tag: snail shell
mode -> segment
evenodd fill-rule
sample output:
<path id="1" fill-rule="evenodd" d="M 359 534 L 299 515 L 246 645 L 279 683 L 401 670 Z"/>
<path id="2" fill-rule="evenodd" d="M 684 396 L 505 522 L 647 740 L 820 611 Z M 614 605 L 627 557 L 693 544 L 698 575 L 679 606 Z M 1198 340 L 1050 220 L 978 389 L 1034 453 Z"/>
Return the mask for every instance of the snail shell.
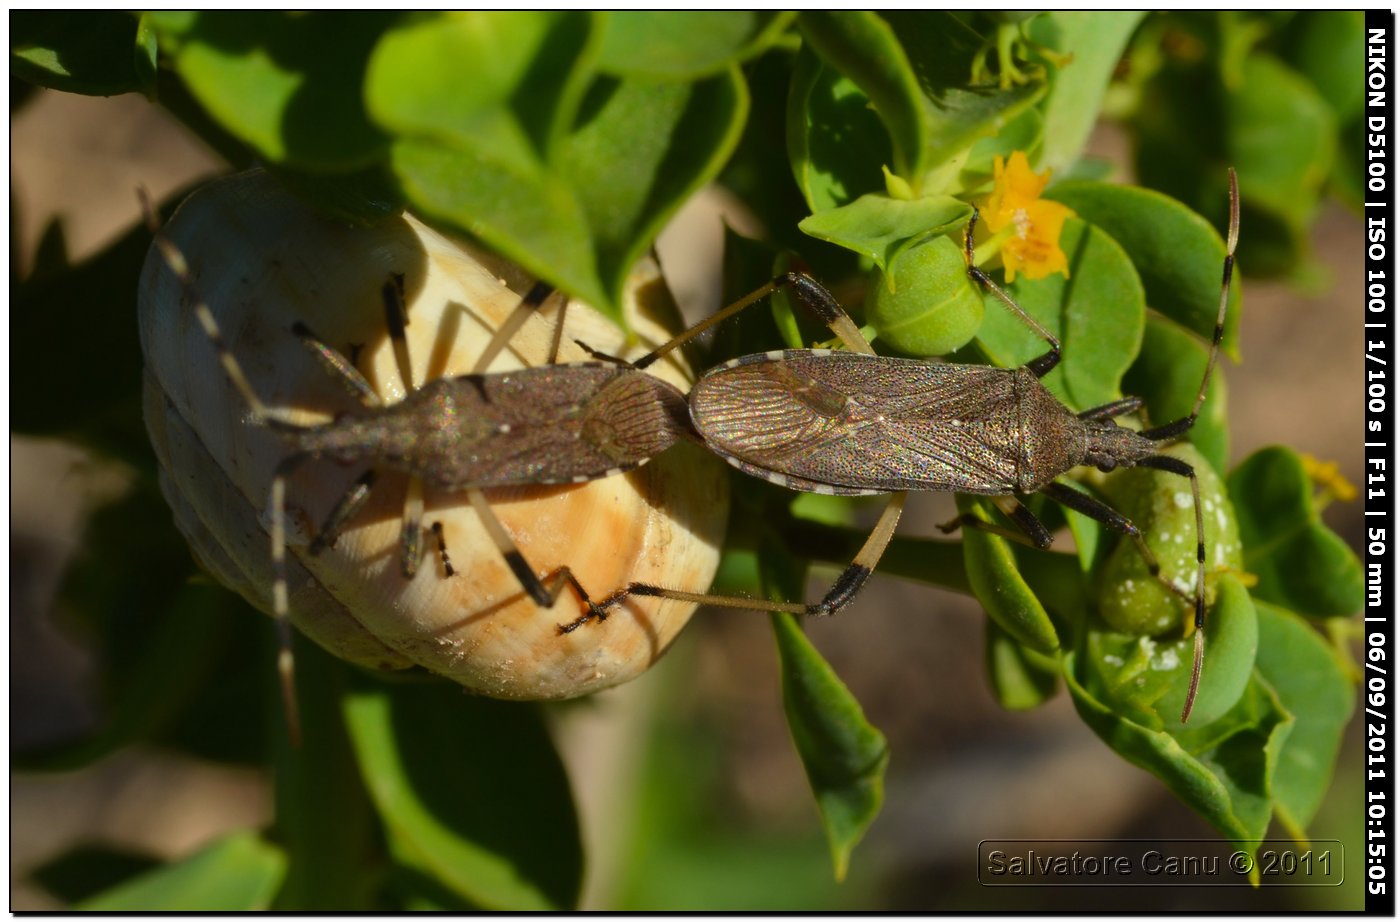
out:
<path id="1" fill-rule="evenodd" d="M 290 332 L 298 320 L 349 357 L 387 403 L 404 397 L 385 326 L 381 287 L 392 272 L 405 275 L 408 346 L 417 382 L 467 373 L 492 332 L 516 305 L 531 281 L 519 269 L 443 237 L 407 215 L 368 228 L 344 225 L 323 217 L 256 170 L 211 183 L 190 197 L 167 226 L 228 344 L 261 399 L 301 424 L 325 422 L 356 404 Z M 457 576 L 446 578 L 428 537 L 422 566 L 411 580 L 400 573 L 399 550 L 406 476 L 383 470 L 366 506 L 353 517 L 333 548 L 312 557 L 305 545 L 361 469 L 315 460 L 292 473 L 287 490 L 289 608 L 294 625 L 324 648 L 345 660 L 380 670 L 422 666 L 482 694 L 514 700 L 575 697 L 629 680 L 654 663 L 693 613 L 694 604 L 662 599 L 629 599 L 606 619 L 561 636 L 556 629 L 583 611 L 572 591 L 565 590 L 552 610 L 541 610 L 524 592 L 463 494 L 427 490 L 423 525 L 441 522 Z M 268 495 L 274 469 L 288 451 L 280 436 L 259 424 L 219 366 L 217 352 L 182 299 L 180 285 L 153 247 L 140 280 L 139 323 L 145 360 L 145 415 L 166 497 L 201 566 L 264 612 L 272 611 Z M 490 489 L 486 497 L 532 567 L 541 575 L 567 564 L 595 600 L 634 581 L 689 588 L 709 586 L 716 568 L 727 515 L 727 482 L 722 467 L 693 445 L 680 445 L 635 471 L 577 486 Z M 654 260 L 635 270 L 626 289 L 635 356 L 668 339 L 677 315 Z M 559 361 L 587 359 L 573 339 L 616 355 L 626 346 L 619 328 L 583 305 L 570 302 Z M 554 336 L 555 314 L 531 317 L 489 369 L 494 372 L 544 363 Z M 678 356 L 653 366 L 657 374 L 686 390 L 691 375 Z"/>

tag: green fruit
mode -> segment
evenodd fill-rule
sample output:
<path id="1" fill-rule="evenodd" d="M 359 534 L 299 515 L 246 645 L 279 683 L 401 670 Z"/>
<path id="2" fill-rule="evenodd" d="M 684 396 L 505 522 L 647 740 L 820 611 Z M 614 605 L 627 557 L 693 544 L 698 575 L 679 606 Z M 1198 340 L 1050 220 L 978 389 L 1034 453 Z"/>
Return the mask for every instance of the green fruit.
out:
<path id="1" fill-rule="evenodd" d="M 1181 632 L 1194 616 L 1189 599 L 1194 597 L 1197 575 L 1194 503 L 1188 479 L 1170 472 L 1146 468 L 1130 468 L 1106 477 L 1101 490 L 1112 506 L 1135 523 L 1160 564 L 1161 581 L 1151 575 L 1133 540 L 1121 540 L 1102 565 L 1098 584 L 1098 607 L 1101 617 L 1113 629 L 1127 634 L 1157 636 Z M 1190 442 L 1167 447 L 1162 453 L 1188 462 L 1195 470 L 1199 480 L 1206 552 L 1206 604 L 1214 603 L 1216 573 L 1223 568 L 1242 570 L 1242 548 L 1232 507 L 1221 479 Z M 1186 598 L 1169 590 L 1162 579 L 1181 589 Z"/>
<path id="2" fill-rule="evenodd" d="M 892 262 L 887 273 L 877 276 L 872 287 L 874 293 L 866 316 L 882 342 L 905 354 L 921 356 L 943 355 L 963 346 L 975 336 L 982 322 L 984 306 L 982 295 L 968 275 L 962 249 L 948 237 L 938 237 L 902 251 Z"/>

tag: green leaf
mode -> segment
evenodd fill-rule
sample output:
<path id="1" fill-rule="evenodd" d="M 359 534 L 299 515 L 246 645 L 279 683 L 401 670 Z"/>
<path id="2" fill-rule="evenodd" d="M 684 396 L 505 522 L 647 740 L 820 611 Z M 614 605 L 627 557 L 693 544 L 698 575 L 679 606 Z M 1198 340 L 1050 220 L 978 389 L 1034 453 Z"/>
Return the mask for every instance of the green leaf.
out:
<path id="1" fill-rule="evenodd" d="M 947 237 L 937 237 L 924 243 L 900 251 L 892 263 L 890 272 L 872 281 L 873 297 L 867 311 L 867 319 L 882 342 L 903 353 L 919 356 L 943 355 L 968 343 L 976 334 L 984 319 L 984 302 L 980 290 L 968 276 L 962 248 Z"/>
<path id="2" fill-rule="evenodd" d="M 1244 545 L 1244 567 L 1259 577 L 1256 596 L 1310 616 L 1353 615 L 1363 608 L 1363 578 L 1361 564 L 1351 549 L 1322 522 L 1313 500 L 1313 488 L 1299 456 L 1289 448 L 1277 446 L 1258 450 L 1238 466 L 1228 477 L 1229 491 L 1238 515 L 1240 535 Z"/>
<path id="3" fill-rule="evenodd" d="M 990 617 L 986 622 L 986 640 L 985 655 L 989 679 L 994 693 L 1003 707 L 1009 710 L 1028 710 L 1039 706 L 1051 697 L 1058 687 L 1059 669 L 1056 660 L 1016 642 Z"/>
<path id="4" fill-rule="evenodd" d="M 846 876 L 850 855 L 877 815 L 883 802 L 883 781 L 889 755 L 887 742 L 879 730 L 868 723 L 858 702 L 803 633 L 794 615 L 774 613 L 771 618 L 779 655 L 785 714 L 821 815 L 837 880 Z M 769 598 L 801 598 L 802 582 L 798 568 L 784 565 L 787 555 L 777 547 L 764 547 L 762 577 Z"/>
<path id="5" fill-rule="evenodd" d="M 907 179 L 917 179 L 923 172 L 923 153 L 928 141 L 929 128 L 923 94 L 905 53 L 889 24 L 873 12 L 846 11 L 842 12 L 807 12 L 798 17 L 805 40 L 828 66 L 848 78 L 868 100 L 878 114 L 892 144 L 892 171 Z"/>
<path id="6" fill-rule="evenodd" d="M 284 724 L 278 724 L 275 780 L 276 826 L 289 860 L 289 874 L 275 905 L 279 911 L 366 911 L 378 908 L 380 844 L 377 819 L 349 738 L 342 707 L 351 668 L 312 643 L 298 642 L 295 651 L 297 699 L 302 729 L 301 745 L 293 745 Z"/>
<path id="7" fill-rule="evenodd" d="M 1321 190 L 1332 164 L 1335 147 L 1336 122 L 1326 104 L 1308 82 L 1269 54 L 1255 54 L 1246 60 L 1242 85 L 1228 95 L 1226 116 L 1232 129 L 1228 137 L 1228 153 L 1239 175 L 1242 197 L 1255 208 L 1264 208 L 1285 221 L 1292 230 L 1302 237 L 1319 203 Z"/>
<path id="8" fill-rule="evenodd" d="M 364 780 L 397 849 L 412 857 L 413 865 L 478 907 L 492 909 L 556 910 L 573 906 L 578 899 L 582 872 L 581 844 L 569 783 L 536 706 L 464 696 L 459 689 L 440 682 L 387 685 L 357 679 L 343 707 Z"/>
<path id="9" fill-rule="evenodd" d="M 950 196 L 933 196 L 911 200 L 902 200 L 876 194 L 866 194 L 848 204 L 811 215 L 800 222 L 799 228 L 808 235 L 846 248 L 870 258 L 883 271 L 902 252 L 908 248 L 944 235 L 965 224 L 971 213 L 971 206 Z"/>
<path id="10" fill-rule="evenodd" d="M 145 92 L 149 85 L 149 71 L 147 67 L 152 49 L 148 36 L 139 33 L 138 20 L 133 14 L 117 11 L 75 10 L 13 10 L 10 14 L 10 62 L 12 76 L 52 89 L 88 95 L 109 96 L 129 92 Z"/>
<path id="11" fill-rule="evenodd" d="M 1218 315 L 1225 242 L 1207 220 L 1175 200 L 1149 189 L 1086 181 L 1061 182 L 1047 190 L 1046 198 L 1066 204 L 1083 220 L 1105 232 L 1120 245 L 1139 273 L 1148 305 L 1209 341 Z M 1222 349 L 1238 360 L 1238 330 L 1241 311 L 1240 284 L 1236 277 L 1232 285 Z"/>
<path id="12" fill-rule="evenodd" d="M 81 910 L 110 913 L 127 912 L 231 912 L 267 910 L 286 870 L 286 859 L 281 850 L 250 832 L 237 832 L 216 841 L 188 858 L 140 876 L 74 907 Z"/>
<path id="13" fill-rule="evenodd" d="M 1269 791 L 1277 749 L 1291 728 L 1291 720 L 1268 689 L 1252 683 L 1228 716 L 1219 721 L 1223 729 L 1208 726 L 1200 733 L 1173 733 L 1147 727 L 1122 716 L 1091 693 L 1077 675 L 1084 667 L 1079 654 L 1069 654 L 1063 659 L 1063 674 L 1080 717 L 1120 756 L 1159 777 L 1180 799 L 1242 847 L 1253 850 L 1266 831 L 1270 815 Z"/>
<path id="14" fill-rule="evenodd" d="M 973 82 L 981 56 L 993 47 L 996 36 L 984 36 L 968 25 L 967 15 L 938 10 L 888 10 L 882 15 L 890 23 L 921 89 L 920 101 L 925 125 L 925 145 L 919 156 L 917 171 L 909 180 L 924 192 L 945 191 L 952 174 L 950 168 L 978 139 L 996 135 L 1013 123 L 1045 94 L 1046 78 L 1040 67 L 1021 68 L 1018 81 L 1007 87 Z"/>
<path id="15" fill-rule="evenodd" d="M 1054 275 L 1034 281 L 1021 277 L 1005 288 L 1024 310 L 1061 338 L 1063 361 L 1042 380 L 1055 395 L 1077 411 L 1111 402 L 1119 397 L 1119 381 L 1140 349 L 1146 314 L 1142 285 L 1130 260 L 1116 242 L 1101 230 L 1071 218 L 1064 225 L 1060 243 L 1068 259 L 1070 278 Z M 1045 352 L 1048 346 L 991 294 L 987 295 L 990 305 L 978 336 L 978 343 L 993 363 L 1002 367 L 1018 367 Z"/>
<path id="16" fill-rule="evenodd" d="M 373 52 L 365 82 L 366 106 L 377 124 L 394 135 L 437 142 L 474 152 L 524 171 L 547 161 L 573 125 L 596 62 L 600 33 L 592 13 L 564 12 L 481 12 L 433 14 L 414 17 L 388 30 Z"/>
<path id="17" fill-rule="evenodd" d="M 538 170 L 500 162 L 432 142 L 401 140 L 391 150 L 391 164 L 414 211 L 467 230 L 499 253 L 602 310 L 608 310 L 610 303 L 598 275 L 586 218 L 574 192 L 561 181 Z M 619 309 L 613 308 L 611 316 L 620 317 Z"/>
<path id="18" fill-rule="evenodd" d="M 333 174 L 306 172 L 270 165 L 266 170 L 299 197 L 311 203 L 329 216 L 346 223 L 364 226 L 376 224 L 399 213 L 405 203 L 386 164 L 378 163 L 368 168 L 351 173 Z"/>
<path id="19" fill-rule="evenodd" d="M 744 204 L 766 231 L 765 237 L 778 249 L 797 249 L 808 241 L 797 229 L 797 223 L 811 211 L 804 198 L 804 191 L 794 180 L 794 162 L 789 159 L 789 148 L 805 143 L 799 133 L 806 128 L 805 121 L 791 136 L 788 131 L 789 108 L 801 112 L 801 94 L 795 75 L 796 62 L 800 57 L 815 63 L 812 53 L 779 47 L 748 63 L 743 70 L 751 97 L 751 111 L 738 146 L 718 182 Z M 888 157 L 876 159 L 874 170 Z"/>
<path id="20" fill-rule="evenodd" d="M 155 102 L 157 98 L 158 36 L 151 14 L 144 14 L 139 15 L 134 52 L 133 65 L 140 90 L 150 101 Z"/>
<path id="21" fill-rule="evenodd" d="M 1173 322 L 1151 314 L 1147 320 L 1142 349 L 1123 380 L 1124 391 L 1143 398 L 1149 419 L 1155 424 L 1163 424 L 1185 418 L 1191 413 L 1208 359 L 1209 345 Z M 1216 471 L 1224 472 L 1229 459 L 1229 431 L 1227 415 L 1227 381 L 1217 368 L 1207 389 L 1207 395 L 1196 422 L 1186 436 Z"/>
<path id="22" fill-rule="evenodd" d="M 95 843 L 87 843 L 71 848 L 58 857 L 48 860 L 27 874 L 28 879 L 65 904 L 75 904 L 118 886 L 141 874 L 156 870 L 165 863 L 146 854 Z"/>
<path id="23" fill-rule="evenodd" d="M 958 176 L 956 187 L 964 191 L 989 190 L 995 175 L 995 160 L 999 155 L 1005 163 L 1015 151 L 1024 152 L 1033 164 L 1038 161 L 1044 140 L 1044 122 L 1039 107 L 1031 107 L 1019 114 L 994 135 L 981 138 L 970 148 Z"/>
<path id="24" fill-rule="evenodd" d="M 845 879 L 851 853 L 877 815 L 883 802 L 883 780 L 889 755 L 884 735 L 866 721 L 859 704 L 807 639 L 792 615 L 774 614 L 772 619 L 782 665 L 783 699 L 790 729 L 822 815 L 836 878 Z"/>
<path id="25" fill-rule="evenodd" d="M 599 69 L 621 76 L 640 76 L 691 80 L 716 74 L 729 66 L 760 54 L 784 31 L 793 18 L 793 13 L 727 10 L 655 11 L 615 10 L 607 15 L 599 60 Z"/>
<path id="26" fill-rule="evenodd" d="M 1355 706 L 1353 683 L 1337 655 L 1318 632 L 1295 614 L 1265 603 L 1259 603 L 1260 643 L 1257 666 L 1260 675 L 1273 688 L 1283 706 L 1294 716 L 1296 722 L 1280 753 L 1272 788 L 1279 819 L 1292 835 L 1302 840 L 1329 787 L 1346 725 Z"/>
<path id="27" fill-rule="evenodd" d="M 475 236 L 521 265 L 621 320 L 620 293 L 631 265 L 687 197 L 716 176 L 737 143 L 747 112 L 747 92 L 734 69 L 698 82 L 592 76 L 601 37 L 586 14 L 476 14 L 417 19 L 387 35 L 371 62 L 366 94 L 375 120 L 395 134 L 390 163 L 414 208 Z M 496 63 L 480 76 L 473 69 L 483 55 Z"/>
<path id="28" fill-rule="evenodd" d="M 628 272 L 666 222 L 690 196 L 716 177 L 737 144 L 749 109 L 747 91 L 738 69 L 732 69 L 693 84 L 638 78 L 596 80 L 586 98 L 580 121 L 561 148 L 552 171 L 573 188 L 592 234 L 599 274 L 607 288 L 609 304 L 619 304 Z"/>
<path id="29" fill-rule="evenodd" d="M 810 211 L 817 214 L 853 201 L 863 194 L 884 192 L 885 186 L 882 170 L 894 157 L 890 136 L 868 99 L 855 82 L 824 62 L 805 43 L 796 58 L 786 116 L 786 142 L 793 175 Z"/>
<path id="30" fill-rule="evenodd" d="M 1052 69 L 1049 76 L 1050 87 L 1044 102 L 1044 145 L 1037 163 L 1058 172 L 1068 168 L 1077 160 L 1099 116 L 1105 92 L 1129 38 L 1146 13 L 1139 11 L 1106 11 L 1052 11 L 1031 20 L 1028 31 L 1033 40 L 1042 45 L 1073 56 L 1063 66 Z"/>
<path id="31" fill-rule="evenodd" d="M 1043 606 L 1020 572 L 1007 540 L 980 528 L 964 526 L 963 548 L 967 575 L 973 593 L 989 616 L 1016 642 L 1045 654 L 1053 653 L 1061 646 L 1055 628 Z M 985 522 L 992 521 L 981 500 L 958 494 L 957 501 L 960 512 L 973 515 Z"/>
<path id="32" fill-rule="evenodd" d="M 1365 84 L 1356 78 L 1354 62 L 1365 57 L 1365 16 L 1362 10 L 1319 9 L 1298 11 L 1280 36 L 1287 63 L 1309 80 L 1331 107 L 1338 123 L 1344 123 L 1361 114 L 1365 107 Z"/>
<path id="33" fill-rule="evenodd" d="M 953 14 L 931 11 L 889 11 L 882 15 L 853 12 L 804 13 L 799 20 L 804 36 L 825 62 L 851 79 L 877 110 L 893 144 L 893 172 L 909 181 L 917 195 L 949 190 L 953 176 L 946 171 L 980 138 L 993 135 L 1036 102 L 1046 89 L 1043 75 L 1033 74 L 1024 84 L 1007 89 L 972 84 L 973 61 L 990 43 Z"/>
<path id="34" fill-rule="evenodd" d="M 271 162 L 312 170 L 346 170 L 364 168 L 384 154 L 387 138 L 368 120 L 362 90 L 368 57 L 384 31 L 399 14 L 392 12 L 357 13 L 205 12 L 189 16 L 161 15 L 153 21 L 174 50 L 172 65 L 197 99 L 222 126 Z"/>
<path id="35" fill-rule="evenodd" d="M 1335 155 L 1337 123 L 1327 103 L 1308 81 L 1272 55 L 1251 49 L 1258 43 L 1260 23 L 1240 23 L 1231 14 L 1171 18 L 1167 40 L 1181 51 L 1162 55 L 1158 49 L 1144 66 L 1157 72 L 1144 84 L 1133 122 L 1139 134 L 1136 152 L 1138 177 L 1144 186 L 1161 190 L 1213 219 L 1219 228 L 1226 212 L 1224 167 L 1233 164 L 1239 176 L 1242 200 L 1240 263 L 1256 275 L 1296 273 L 1303 264 L 1308 245 L 1306 231 L 1319 205 L 1320 192 L 1332 170 Z"/>
<path id="36" fill-rule="evenodd" d="M 1167 638 L 1155 640 L 1141 632 L 1118 633 L 1094 629 L 1088 633 L 1083 652 L 1085 667 L 1094 671 L 1084 682 L 1097 698 L 1125 717 L 1153 730 L 1183 731 L 1179 722 L 1193 669 L 1193 638 L 1182 638 L 1179 629 Z M 1251 678 L 1258 645 L 1258 628 L 1255 606 L 1236 577 L 1225 575 L 1218 580 L 1218 595 L 1206 617 L 1205 655 L 1199 688 L 1189 727 L 1209 726 L 1238 703 Z M 1185 605 L 1178 603 L 1177 612 L 1187 611 Z"/>

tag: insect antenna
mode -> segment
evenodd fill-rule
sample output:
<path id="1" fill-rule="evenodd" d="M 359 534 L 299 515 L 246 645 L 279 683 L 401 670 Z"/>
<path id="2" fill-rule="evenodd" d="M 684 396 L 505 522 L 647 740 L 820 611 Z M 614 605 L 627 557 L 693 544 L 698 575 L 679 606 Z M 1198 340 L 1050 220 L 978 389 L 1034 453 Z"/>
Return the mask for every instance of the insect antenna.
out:
<path id="1" fill-rule="evenodd" d="M 1234 168 L 1229 168 L 1230 211 L 1219 305 L 1206 367 L 1193 407 L 1189 415 L 1173 422 L 1146 430 L 1140 434 L 1145 438 L 1155 441 L 1173 439 L 1183 435 L 1194 426 L 1205 400 L 1208 386 L 1217 362 L 1225 324 L 1239 232 L 1240 202 L 1237 177 Z M 1204 602 L 1205 554 L 1201 502 L 1198 478 L 1189 464 L 1168 456 L 1155 456 L 1140 460 L 1139 465 L 1173 472 L 1189 478 L 1193 495 L 1197 538 L 1197 568 L 1195 605 L 1193 670 L 1181 717 L 1183 724 L 1189 719 L 1199 686 L 1203 666 L 1205 641 L 1204 632 L 1205 607 Z"/>
<path id="2" fill-rule="evenodd" d="M 144 188 L 137 189 L 146 222 L 163 261 L 181 286 L 183 302 L 190 305 L 204 332 L 217 352 L 220 363 L 233 386 L 239 393 L 259 424 L 280 430 L 302 429 L 268 408 L 253 390 L 241 366 L 229 348 L 211 310 L 199 291 L 184 255 L 176 244 L 165 234 L 148 194 Z M 279 641 L 278 670 L 284 709 L 289 735 L 295 746 L 300 744 L 301 728 L 295 688 L 295 674 L 285 566 L 285 503 L 286 479 L 290 472 L 308 457 L 304 452 L 286 457 L 276 468 L 270 489 L 269 504 L 271 511 L 271 557 L 273 568 L 273 614 Z"/>

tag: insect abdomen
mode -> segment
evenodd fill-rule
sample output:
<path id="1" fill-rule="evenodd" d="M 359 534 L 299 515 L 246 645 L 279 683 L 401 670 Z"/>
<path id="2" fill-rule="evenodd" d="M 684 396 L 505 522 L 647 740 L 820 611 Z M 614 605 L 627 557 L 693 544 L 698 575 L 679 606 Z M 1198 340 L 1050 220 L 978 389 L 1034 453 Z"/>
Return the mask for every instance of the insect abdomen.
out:
<path id="1" fill-rule="evenodd" d="M 431 382 L 402 402 L 379 412 L 375 433 L 382 449 L 375 454 L 384 464 L 419 475 L 429 485 L 446 490 L 515 485 L 588 482 L 634 468 L 677 442 L 687 427 L 683 395 L 671 384 L 630 368 L 589 362 L 528 368 L 508 373 L 463 376 Z"/>

